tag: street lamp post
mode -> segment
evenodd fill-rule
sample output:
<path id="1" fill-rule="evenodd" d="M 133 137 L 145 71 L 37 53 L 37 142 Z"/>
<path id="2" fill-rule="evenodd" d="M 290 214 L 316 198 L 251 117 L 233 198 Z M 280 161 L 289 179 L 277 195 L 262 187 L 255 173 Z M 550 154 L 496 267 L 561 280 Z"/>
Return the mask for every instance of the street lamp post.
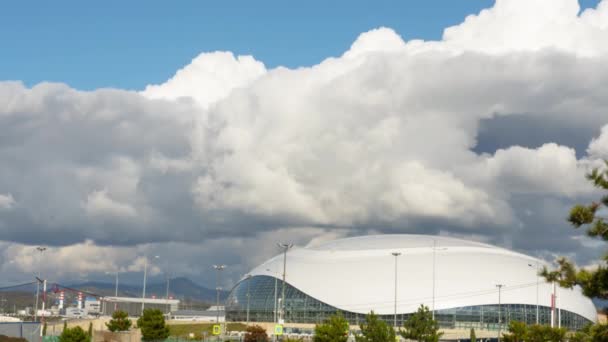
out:
<path id="1" fill-rule="evenodd" d="M 118 297 L 118 279 L 119 269 L 117 268 L 115 272 L 104 272 L 107 274 L 114 274 L 115 276 L 115 297 Z M 114 311 L 118 310 L 117 309 L 117 302 L 115 301 L 114 307 Z M 104 313 L 105 315 L 105 310 Z"/>
<path id="2" fill-rule="evenodd" d="M 539 322 L 539 283 L 540 275 L 539 266 L 539 262 L 537 261 L 535 262 L 536 278 L 536 323 L 538 326 Z M 528 264 L 529 268 L 534 266 L 532 264 Z"/>
<path id="3" fill-rule="evenodd" d="M 213 265 L 213 268 L 217 271 L 216 284 L 216 323 L 219 324 L 219 320 L 220 304 L 219 306 L 220 300 L 220 293 L 221 289 L 220 284 L 221 275 L 221 271 L 225 269 L 227 265 Z"/>
<path id="4" fill-rule="evenodd" d="M 285 319 L 285 305 L 286 307 L 285 298 L 286 275 L 286 263 L 287 251 L 294 246 L 293 245 L 292 243 L 278 243 L 277 245 L 281 248 L 283 249 L 283 255 L 284 253 L 283 262 L 283 277 L 282 275 L 283 281 L 282 287 L 281 304 L 281 312 L 279 320 L 279 324 L 283 324 Z"/>
<path id="5" fill-rule="evenodd" d="M 252 277 L 249 273 L 246 278 L 247 278 L 247 300 L 246 317 L 246 321 L 247 325 L 249 324 L 250 302 L 250 282 Z"/>
<path id="6" fill-rule="evenodd" d="M 119 271 L 117 268 L 115 276 L 115 297 L 118 297 L 118 277 Z"/>
<path id="7" fill-rule="evenodd" d="M 496 286 L 498 289 L 498 303 L 499 307 L 498 318 L 498 342 L 502 341 L 501 340 L 501 329 L 502 325 L 501 308 L 501 289 L 506 285 L 501 284 L 497 284 Z"/>
<path id="8" fill-rule="evenodd" d="M 37 313 L 38 309 L 39 293 L 40 282 L 41 281 L 37 280 L 36 298 L 35 303 L 34 317 L 34 321 L 37 321 Z M 38 274 L 37 278 L 40 279 L 41 273 L 40 267 L 40 263 L 42 259 L 42 253 L 48 248 L 39 246 L 35 248 L 40 254 L 38 269 Z"/>
<path id="9" fill-rule="evenodd" d="M 143 316 L 143 314 L 145 307 L 145 295 L 146 291 L 147 273 L 148 260 L 147 255 L 144 259 L 144 276 L 143 283 L 142 298 L 142 302 L 141 313 Z M 157 254 L 154 258 L 158 259 L 159 257 Z"/>
<path id="10" fill-rule="evenodd" d="M 277 323 L 277 292 L 278 288 L 277 283 L 278 283 L 278 279 L 276 276 L 277 274 L 269 269 L 266 269 L 266 271 L 271 272 L 275 274 L 274 280 L 274 307 L 273 318 L 273 322 Z"/>
<path id="11" fill-rule="evenodd" d="M 437 248 L 436 245 L 436 241 L 437 240 L 433 239 L 433 251 L 432 264 L 433 262 L 432 271 L 432 318 L 434 321 L 435 317 L 435 304 L 436 284 L 436 251 L 439 250 L 445 250 L 448 248 Z"/>
<path id="12" fill-rule="evenodd" d="M 397 265 L 398 256 L 402 255 L 401 254 L 400 252 L 392 252 L 394 253 L 390 253 L 395 257 L 395 267 L 394 280 L 395 284 L 394 285 L 394 327 L 396 330 L 397 326 L 397 291 L 398 287 L 397 278 L 397 274 L 398 270 Z"/>

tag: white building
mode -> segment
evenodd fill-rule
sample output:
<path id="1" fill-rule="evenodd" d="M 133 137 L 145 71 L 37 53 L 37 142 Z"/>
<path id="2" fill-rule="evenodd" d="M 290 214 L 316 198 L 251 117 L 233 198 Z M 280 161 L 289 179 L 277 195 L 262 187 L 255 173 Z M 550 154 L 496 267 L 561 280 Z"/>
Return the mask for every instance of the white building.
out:
<path id="1" fill-rule="evenodd" d="M 111 315 L 116 310 L 121 310 L 126 312 L 131 316 L 140 316 L 142 311 L 142 303 L 144 304 L 144 308 L 151 309 L 158 309 L 167 314 L 174 311 L 178 310 L 179 300 L 173 299 L 140 298 L 138 297 L 104 297 L 102 300 L 102 315 Z"/>
<path id="2" fill-rule="evenodd" d="M 101 312 L 101 301 L 94 298 L 86 298 L 84 302 L 84 309 L 90 314 L 100 314 Z"/>
<path id="3" fill-rule="evenodd" d="M 499 317 L 503 323 L 513 320 L 546 324 L 555 316 L 554 324 L 574 329 L 597 320 L 597 312 L 591 300 L 582 295 L 580 288 L 569 289 L 557 288 L 556 310 L 551 309 L 553 286 L 538 276 L 538 270 L 544 265 L 543 261 L 512 251 L 485 244 L 445 237 L 418 235 L 378 235 L 335 240 L 316 247 L 294 248 L 288 252 L 285 297 L 285 322 L 316 323 L 339 311 L 353 324 L 360 323 L 371 310 L 392 324 L 396 308 L 398 325 L 423 304 L 432 310 L 443 328 L 458 328 L 497 329 Z M 249 321 L 277 321 L 280 315 L 282 288 L 283 254 L 279 254 L 251 271 L 233 288 L 226 304 L 226 320 L 231 321 L 245 321 L 249 310 Z"/>

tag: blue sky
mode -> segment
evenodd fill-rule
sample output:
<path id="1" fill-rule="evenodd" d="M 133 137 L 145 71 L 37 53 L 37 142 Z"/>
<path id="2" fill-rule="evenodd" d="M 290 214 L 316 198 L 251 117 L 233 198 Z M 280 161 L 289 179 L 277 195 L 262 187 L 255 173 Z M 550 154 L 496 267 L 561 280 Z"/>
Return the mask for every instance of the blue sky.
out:
<path id="1" fill-rule="evenodd" d="M 465 16 L 493 5 L 493 0 L 439 1 L 327 1 L 315 0 L 294 2 L 273 0 L 261 2 L 247 1 L 122 1 L 112 0 L 100 2 L 64 1 L 21 1 L 3 2 L 0 8 L 0 35 L 1 47 L 0 80 L 20 80 L 30 86 L 41 81 L 53 81 L 64 82 L 78 89 L 92 89 L 102 87 L 116 87 L 130 89 L 142 89 L 146 84 L 162 82 L 202 51 L 227 50 L 240 54 L 252 54 L 271 68 L 280 64 L 291 67 L 312 65 L 327 57 L 341 54 L 361 32 L 381 26 L 392 27 L 407 40 L 414 38 L 440 39 L 444 27 L 460 23 Z M 596 6 L 597 0 L 582 1 L 582 7 Z"/>

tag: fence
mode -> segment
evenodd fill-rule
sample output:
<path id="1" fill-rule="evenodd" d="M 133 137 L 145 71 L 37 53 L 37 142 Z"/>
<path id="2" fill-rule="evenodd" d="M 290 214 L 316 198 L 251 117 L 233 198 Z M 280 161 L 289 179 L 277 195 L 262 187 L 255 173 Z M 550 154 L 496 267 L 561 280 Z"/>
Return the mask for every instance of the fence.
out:
<path id="1" fill-rule="evenodd" d="M 30 342 L 40 342 L 40 323 L 36 322 L 2 322 L 0 325 L 0 335 L 3 335 L 11 337 L 20 337 L 25 339 Z"/>

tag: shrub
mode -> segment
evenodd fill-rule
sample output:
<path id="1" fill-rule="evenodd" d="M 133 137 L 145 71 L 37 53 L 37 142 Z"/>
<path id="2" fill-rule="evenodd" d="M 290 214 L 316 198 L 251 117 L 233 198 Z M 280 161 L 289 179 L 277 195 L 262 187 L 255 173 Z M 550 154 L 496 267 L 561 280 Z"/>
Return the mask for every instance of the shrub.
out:
<path id="1" fill-rule="evenodd" d="M 244 342 L 269 342 L 268 335 L 266 334 L 266 330 L 262 327 L 258 325 L 253 325 L 255 326 L 249 326 L 246 330 L 245 339 L 244 337 Z"/>
<path id="2" fill-rule="evenodd" d="M 68 328 L 63 331 L 60 336 L 59 339 L 60 342 L 90 342 L 90 338 L 86 332 L 81 328 L 81 327 L 77 326 L 73 328 Z"/>

